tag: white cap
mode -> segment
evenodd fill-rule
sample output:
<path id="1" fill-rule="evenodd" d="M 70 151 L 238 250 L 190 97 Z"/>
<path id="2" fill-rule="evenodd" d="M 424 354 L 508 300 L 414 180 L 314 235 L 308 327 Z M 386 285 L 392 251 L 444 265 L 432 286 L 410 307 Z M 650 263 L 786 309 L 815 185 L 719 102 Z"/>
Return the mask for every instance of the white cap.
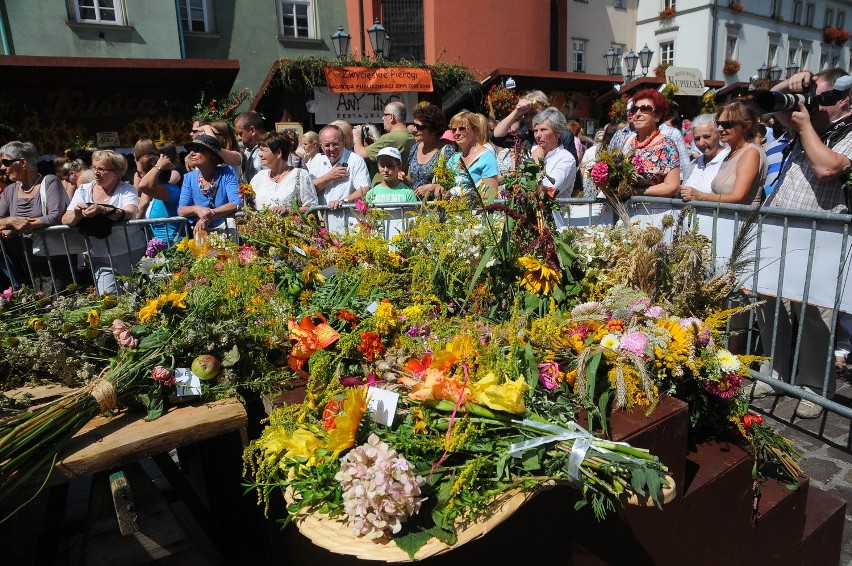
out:
<path id="1" fill-rule="evenodd" d="M 388 156 L 394 158 L 401 163 L 402 161 L 400 152 L 397 148 L 393 147 L 385 147 L 380 150 L 376 156 L 377 160 L 381 156 Z"/>

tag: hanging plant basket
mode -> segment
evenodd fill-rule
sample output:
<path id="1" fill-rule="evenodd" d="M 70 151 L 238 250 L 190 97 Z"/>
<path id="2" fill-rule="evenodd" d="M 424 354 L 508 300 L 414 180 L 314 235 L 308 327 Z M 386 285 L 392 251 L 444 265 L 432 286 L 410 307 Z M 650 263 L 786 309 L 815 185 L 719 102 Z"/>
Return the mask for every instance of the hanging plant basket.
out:
<path id="1" fill-rule="evenodd" d="M 664 21 L 672 19 L 676 14 L 676 9 L 673 7 L 669 7 L 662 10 L 659 14 L 660 20 Z"/>
<path id="2" fill-rule="evenodd" d="M 739 13 L 743 12 L 744 8 L 743 4 L 740 2 L 736 1 L 729 3 L 729 7 L 735 12 Z"/>
<path id="3" fill-rule="evenodd" d="M 734 59 L 726 59 L 724 63 L 723 70 L 723 74 L 727 76 L 734 75 L 740 71 L 741 67 L 740 62 Z"/>

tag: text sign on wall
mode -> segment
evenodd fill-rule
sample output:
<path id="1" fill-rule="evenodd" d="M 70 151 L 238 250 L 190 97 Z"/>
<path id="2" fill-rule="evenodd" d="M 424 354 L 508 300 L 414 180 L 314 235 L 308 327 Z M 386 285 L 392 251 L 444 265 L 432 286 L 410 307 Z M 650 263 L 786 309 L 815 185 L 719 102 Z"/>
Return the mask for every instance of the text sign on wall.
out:
<path id="1" fill-rule="evenodd" d="M 384 107 L 390 102 L 402 102 L 408 110 L 409 119 L 417 103 L 417 94 L 413 92 L 369 93 L 360 92 L 338 93 L 333 93 L 324 87 L 315 87 L 314 92 L 314 103 L 315 124 L 327 124 L 338 119 L 342 119 L 354 124 L 363 124 L 368 123 L 381 124 Z"/>
<path id="2" fill-rule="evenodd" d="M 335 68 L 328 67 L 324 69 L 329 90 L 334 93 L 363 92 L 369 93 L 409 91 L 416 92 L 433 92 L 431 72 L 427 69 L 399 67 L 377 68 L 353 67 L 345 67 Z"/>
<path id="3" fill-rule="evenodd" d="M 118 132 L 111 131 L 109 132 L 96 132 L 96 144 L 98 148 L 113 148 L 121 146 Z"/>
<path id="4" fill-rule="evenodd" d="M 675 95 L 681 95 L 702 96 L 707 89 L 704 84 L 703 78 L 700 70 L 695 68 L 669 67 L 665 69 L 666 82 L 678 86 L 678 91 Z"/>

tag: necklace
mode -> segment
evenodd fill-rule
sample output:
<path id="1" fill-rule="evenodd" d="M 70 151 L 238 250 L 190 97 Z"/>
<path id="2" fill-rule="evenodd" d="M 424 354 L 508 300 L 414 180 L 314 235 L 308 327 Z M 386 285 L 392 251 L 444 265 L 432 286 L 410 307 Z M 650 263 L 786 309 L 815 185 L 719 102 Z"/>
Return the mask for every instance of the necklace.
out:
<path id="1" fill-rule="evenodd" d="M 202 174 L 199 171 L 198 182 L 198 186 L 201 193 L 205 196 L 209 196 L 212 189 L 214 183 L 210 182 L 203 178 Z"/>
<path id="2" fill-rule="evenodd" d="M 277 185 L 285 178 L 291 170 L 291 168 L 288 168 L 276 175 L 272 175 L 272 171 L 270 171 L 270 179 Z"/>
<path id="3" fill-rule="evenodd" d="M 39 174 L 36 178 L 34 182 L 28 188 L 24 189 L 24 183 L 22 180 L 20 189 L 22 193 L 28 194 L 34 191 L 37 186 L 39 186 L 40 181 L 43 176 Z"/>
<path id="4" fill-rule="evenodd" d="M 634 147 L 637 149 L 641 149 L 649 145 L 660 133 L 659 128 L 653 132 L 643 141 L 639 141 L 638 134 L 634 139 Z"/>

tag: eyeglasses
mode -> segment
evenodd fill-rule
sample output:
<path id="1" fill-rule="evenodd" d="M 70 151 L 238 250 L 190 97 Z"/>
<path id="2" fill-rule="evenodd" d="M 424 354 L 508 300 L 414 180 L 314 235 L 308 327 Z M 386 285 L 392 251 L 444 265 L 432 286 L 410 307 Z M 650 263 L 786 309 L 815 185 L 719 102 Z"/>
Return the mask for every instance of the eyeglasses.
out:
<path id="1" fill-rule="evenodd" d="M 114 171 L 114 169 L 110 169 L 98 167 L 92 167 L 91 169 L 94 174 L 101 174 Z"/>
<path id="2" fill-rule="evenodd" d="M 450 129 L 454 134 L 460 132 L 466 132 L 468 128 L 465 126 L 460 126 L 456 127 L 451 127 Z"/>
<path id="3" fill-rule="evenodd" d="M 340 146 L 342 144 L 339 142 L 332 142 L 334 143 L 329 143 L 321 144 L 320 148 L 326 149 L 330 149 L 335 148 Z"/>
<path id="4" fill-rule="evenodd" d="M 1 162 L 4 167 L 9 167 L 13 164 L 22 160 L 24 158 L 17 158 L 15 159 L 4 159 L 0 160 L 0 164 Z"/>
<path id="5" fill-rule="evenodd" d="M 427 129 L 427 127 L 423 124 L 414 123 L 413 126 L 416 130 L 421 131 Z"/>
<path id="6" fill-rule="evenodd" d="M 655 112 L 655 110 L 652 106 L 648 105 L 641 105 L 637 106 L 634 106 L 627 110 L 627 114 L 634 114 L 640 112 L 646 114 L 651 114 Z"/>
<path id="7" fill-rule="evenodd" d="M 717 121 L 718 126 L 722 128 L 722 129 L 729 130 L 733 128 L 733 127 L 742 123 L 741 121 L 735 120 L 733 121 L 728 120 L 724 121 Z"/>

